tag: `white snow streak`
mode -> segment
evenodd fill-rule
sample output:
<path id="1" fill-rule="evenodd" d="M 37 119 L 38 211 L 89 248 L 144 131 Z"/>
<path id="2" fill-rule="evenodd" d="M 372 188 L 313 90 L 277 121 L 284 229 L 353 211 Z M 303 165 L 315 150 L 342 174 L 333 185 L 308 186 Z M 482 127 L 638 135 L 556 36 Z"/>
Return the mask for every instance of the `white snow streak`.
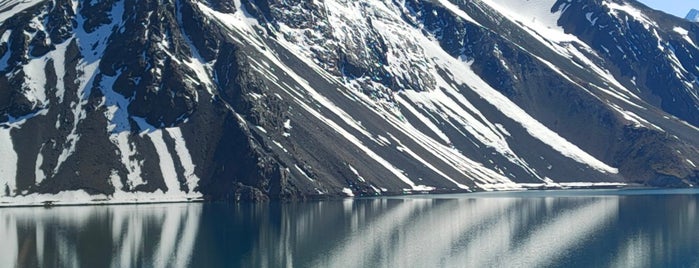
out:
<path id="1" fill-rule="evenodd" d="M 184 175 L 188 189 L 191 194 L 198 185 L 199 177 L 195 173 L 195 166 L 192 159 L 183 136 L 182 135 L 180 128 L 168 128 L 166 130 L 170 136 L 175 142 L 175 150 L 184 169 Z"/>
<path id="2" fill-rule="evenodd" d="M 630 111 L 625 110 L 616 104 L 610 103 L 609 106 L 614 110 L 621 114 L 625 120 L 629 121 L 633 123 L 634 127 L 653 128 L 662 132 L 666 132 L 663 129 L 640 116 Z"/>
<path id="3" fill-rule="evenodd" d="M 147 134 L 151 140 L 155 148 L 158 155 L 160 169 L 165 183 L 168 189 L 166 193 L 168 194 L 179 195 L 183 193 L 180 189 L 180 184 L 177 178 L 177 173 L 175 169 L 175 165 L 172 157 L 169 152 L 166 144 L 163 138 L 163 130 L 159 129 L 154 131 Z"/>
<path id="4" fill-rule="evenodd" d="M 652 26 L 656 27 L 658 26 L 653 20 L 649 18 L 640 10 L 627 3 L 621 4 L 614 2 L 608 1 L 604 1 L 601 3 L 609 8 L 611 13 L 617 16 L 619 15 L 619 11 L 624 12 L 637 21 L 643 24 L 646 29 L 650 29 Z"/>
<path id="5" fill-rule="evenodd" d="M 68 191 L 63 191 L 56 194 L 36 194 L 20 195 L 13 197 L 0 196 L 0 207 L 17 206 L 21 205 L 32 206 L 42 206 L 47 202 L 51 202 L 56 205 L 71 205 L 94 204 L 125 204 L 148 203 L 162 203 L 196 201 L 202 200 L 201 194 L 179 195 L 174 195 L 158 190 L 152 193 L 144 192 L 124 192 L 117 189 L 117 191 L 111 196 L 101 194 L 91 195 L 82 190 Z M 116 186 L 121 186 L 117 176 L 110 176 L 110 182 Z"/>
<path id="6" fill-rule="evenodd" d="M 555 42 L 564 42 L 578 40 L 575 36 L 570 34 L 566 34 L 561 27 L 557 23 L 560 16 L 559 12 L 554 13 L 549 12 L 556 2 L 555 0 L 530 0 L 526 1 L 516 0 L 481 0 L 481 1 L 515 22 L 527 30 L 535 32 L 537 34 Z"/>
<path id="7" fill-rule="evenodd" d="M 351 189 L 347 188 L 343 188 L 342 191 L 345 194 L 349 197 L 354 197 L 354 195 Z"/>
<path id="8" fill-rule="evenodd" d="M 128 107 L 129 101 L 122 95 L 113 90 L 115 79 L 121 74 L 119 73 L 113 77 L 102 76 L 101 90 L 105 96 L 105 104 L 106 109 L 105 116 L 109 122 L 106 130 L 110 133 L 109 138 L 112 143 L 117 146 L 121 158 L 121 162 L 127 170 L 127 179 L 128 189 L 132 189 L 145 183 L 141 175 L 141 171 L 142 161 L 137 160 L 135 157 L 137 153 L 135 145 L 130 141 L 131 135 L 128 111 Z"/>
<path id="9" fill-rule="evenodd" d="M 37 158 L 35 166 L 35 184 L 38 185 L 44 180 L 46 179 L 46 176 L 43 170 L 42 171 L 41 166 L 43 163 L 43 156 L 41 152 L 42 152 L 45 144 L 42 144 L 42 145 L 37 155 Z"/>
<path id="10" fill-rule="evenodd" d="M 298 171 L 310 181 L 313 182 L 315 182 L 315 180 L 314 180 L 305 172 L 297 165 L 294 165 L 294 166 L 297 170 Z"/>
<path id="11" fill-rule="evenodd" d="M 9 38 L 12 32 L 11 30 L 6 30 L 0 37 L 0 45 L 4 44 L 8 44 L 8 49 L 5 53 L 0 59 L 0 71 L 4 70 L 8 65 L 8 61 L 11 55 L 11 51 L 9 48 Z"/>
<path id="12" fill-rule="evenodd" d="M 437 63 L 441 68 L 450 69 L 452 73 L 457 73 L 461 75 L 452 77 L 455 81 L 469 85 L 477 93 L 501 112 L 508 117 L 519 123 L 527 130 L 529 134 L 566 156 L 580 163 L 585 164 L 602 172 L 618 174 L 618 169 L 609 166 L 585 152 L 575 145 L 569 142 L 539 122 L 510 100 L 499 92 L 491 87 L 471 70 L 469 65 L 448 55 L 433 43 L 423 41 L 423 45 Z"/>
<path id="13" fill-rule="evenodd" d="M 56 45 L 56 49 L 49 54 L 48 56 L 52 58 L 56 76 L 57 79 L 56 84 L 56 90 L 55 94 L 58 98 L 60 103 L 62 103 L 64 99 L 65 93 L 65 83 L 64 78 L 66 73 L 65 70 L 66 63 L 65 60 L 65 56 L 67 48 L 71 41 L 67 41 L 62 44 Z"/>
<path id="14" fill-rule="evenodd" d="M 683 39 L 696 48 L 699 49 L 699 48 L 689 36 L 689 31 L 681 27 L 675 27 L 674 26 L 673 31 L 679 34 L 683 37 Z"/>
<path id="15" fill-rule="evenodd" d="M 466 13 L 457 6 L 449 1 L 450 0 L 438 0 L 440 4 L 441 4 L 452 12 L 459 17 L 465 20 L 480 26 L 482 25 L 476 21 L 472 18 Z"/>
<path id="16" fill-rule="evenodd" d="M 0 128 L 0 155 L 2 155 L 2 159 L 0 162 L 0 196 L 6 196 L 6 189 L 9 189 L 11 196 L 15 194 L 16 188 L 17 165 L 18 163 L 17 154 L 14 147 L 10 133 L 10 129 L 4 128 Z"/>
<path id="17" fill-rule="evenodd" d="M 46 58 L 38 58 L 30 61 L 25 65 L 23 67 L 23 71 L 25 75 L 23 87 L 24 95 L 33 104 L 33 108 L 44 108 L 49 102 L 46 95 L 46 79 L 45 68 L 47 64 Z"/>
<path id="18" fill-rule="evenodd" d="M 401 144 L 399 140 L 392 136 L 391 137 L 397 144 L 397 150 L 405 153 L 423 164 L 423 165 L 442 177 L 447 180 L 453 183 L 461 189 L 469 189 L 469 187 L 458 182 L 454 180 L 440 170 L 435 167 L 430 163 L 411 150 L 407 147 Z"/>

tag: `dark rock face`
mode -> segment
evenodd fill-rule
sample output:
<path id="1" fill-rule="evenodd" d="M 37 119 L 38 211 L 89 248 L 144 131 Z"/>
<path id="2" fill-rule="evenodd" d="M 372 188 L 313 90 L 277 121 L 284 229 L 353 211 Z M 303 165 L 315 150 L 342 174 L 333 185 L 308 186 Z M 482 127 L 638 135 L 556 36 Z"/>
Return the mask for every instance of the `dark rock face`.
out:
<path id="1" fill-rule="evenodd" d="M 131 115 L 144 118 L 148 124 L 158 127 L 174 126 L 190 116 L 196 107 L 197 76 L 195 72 L 185 67 L 186 63 L 179 62 L 192 57 L 178 22 L 175 3 L 164 4 L 147 1 L 134 1 L 133 8 L 136 12 L 130 13 L 123 22 L 124 26 L 109 37 L 120 42 L 110 42 L 105 49 L 105 56 L 100 63 L 100 68 L 107 75 L 117 77 L 113 87 L 114 91 L 131 100 L 128 108 Z"/>
<path id="2" fill-rule="evenodd" d="M 510 1 L 374 1 L 178 0 L 67 1 L 50 1 L 7 1 L 0 4 L 0 131 L 0 201 L 7 204 L 49 201 L 110 202 L 193 199 L 239 200 L 297 199 L 347 195 L 377 195 L 421 191 L 450 192 L 566 186 L 567 182 L 637 183 L 655 186 L 684 187 L 699 184 L 699 84 L 698 25 L 654 11 L 633 1 L 605 0 L 537 0 L 532 3 L 538 12 L 521 12 L 524 19 L 513 17 L 511 10 L 496 4 Z M 545 19 L 552 14 L 557 16 L 552 24 Z"/>

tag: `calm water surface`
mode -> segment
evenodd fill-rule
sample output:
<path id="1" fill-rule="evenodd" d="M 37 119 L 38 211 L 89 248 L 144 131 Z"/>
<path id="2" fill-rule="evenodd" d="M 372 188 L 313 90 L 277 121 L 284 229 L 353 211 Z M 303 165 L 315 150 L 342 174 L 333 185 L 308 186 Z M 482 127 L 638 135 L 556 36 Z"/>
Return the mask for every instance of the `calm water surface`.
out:
<path id="1" fill-rule="evenodd" d="M 283 204 L 173 204 L 0 209 L 0 267 L 171 267 L 176 266 L 223 267 L 699 267 L 699 191 L 565 191 L 406 197 Z"/>

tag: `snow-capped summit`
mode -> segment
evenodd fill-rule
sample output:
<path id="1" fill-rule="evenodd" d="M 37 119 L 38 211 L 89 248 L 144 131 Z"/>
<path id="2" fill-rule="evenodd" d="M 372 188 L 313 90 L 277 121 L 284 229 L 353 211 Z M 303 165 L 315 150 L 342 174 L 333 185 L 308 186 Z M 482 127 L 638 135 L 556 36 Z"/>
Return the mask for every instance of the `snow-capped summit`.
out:
<path id="1" fill-rule="evenodd" d="M 291 199 L 322 195 L 354 196 L 412 192 L 459 192 L 637 183 L 656 186 L 695 186 L 699 181 L 699 26 L 690 22 L 651 10 L 633 0 L 531 0 L 525 5 L 515 0 L 323 0 L 148 0 L 132 1 L 0 0 L 0 204 L 34 204 L 44 202 L 138 202 L 207 199 Z"/>

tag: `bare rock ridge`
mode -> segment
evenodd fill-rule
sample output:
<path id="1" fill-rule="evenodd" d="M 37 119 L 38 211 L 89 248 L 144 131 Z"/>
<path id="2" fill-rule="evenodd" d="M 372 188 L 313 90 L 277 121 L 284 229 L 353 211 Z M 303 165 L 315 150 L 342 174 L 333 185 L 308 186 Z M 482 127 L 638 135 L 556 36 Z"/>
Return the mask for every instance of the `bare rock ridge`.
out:
<path id="1" fill-rule="evenodd" d="M 0 0 L 0 205 L 55 203 L 179 201 L 197 199 L 232 200 L 301 199 L 321 196 L 378 195 L 414 192 L 456 192 L 639 184 L 664 187 L 694 187 L 699 181 L 699 25 L 651 9 L 633 0 L 401 0 L 385 1 L 363 0 L 286 1 L 274 0 L 117 0 L 95 1 L 38 0 Z"/>

